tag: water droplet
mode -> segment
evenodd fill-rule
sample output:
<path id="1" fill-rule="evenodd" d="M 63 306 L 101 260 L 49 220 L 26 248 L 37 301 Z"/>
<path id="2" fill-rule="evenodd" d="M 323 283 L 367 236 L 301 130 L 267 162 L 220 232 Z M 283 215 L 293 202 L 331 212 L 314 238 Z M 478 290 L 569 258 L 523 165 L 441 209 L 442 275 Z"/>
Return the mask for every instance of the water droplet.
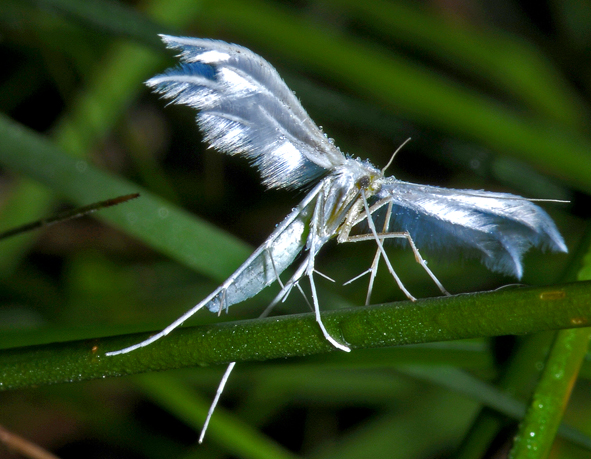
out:
<path id="1" fill-rule="evenodd" d="M 81 173 L 84 173 L 88 169 L 88 165 L 86 161 L 80 160 L 75 163 L 76 170 Z"/>
<path id="2" fill-rule="evenodd" d="M 138 217 L 136 213 L 132 212 L 127 212 L 126 214 L 126 218 L 130 224 L 133 224 L 137 222 L 138 221 Z"/>

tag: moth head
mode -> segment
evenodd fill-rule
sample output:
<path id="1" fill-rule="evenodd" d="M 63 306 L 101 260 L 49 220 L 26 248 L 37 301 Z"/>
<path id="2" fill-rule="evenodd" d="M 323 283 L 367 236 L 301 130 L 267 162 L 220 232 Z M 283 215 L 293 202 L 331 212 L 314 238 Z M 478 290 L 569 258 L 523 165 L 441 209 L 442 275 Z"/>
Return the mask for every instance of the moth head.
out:
<path id="1" fill-rule="evenodd" d="M 381 179 L 384 177 L 381 171 L 375 168 L 368 162 L 363 162 L 365 163 L 361 163 L 362 171 L 359 177 L 356 181 L 356 186 L 359 190 L 363 189 L 368 195 L 372 195 L 378 192 L 381 187 Z"/>
<path id="2" fill-rule="evenodd" d="M 376 193 L 380 187 L 377 182 L 381 182 L 383 176 L 380 170 L 376 168 L 370 163 L 357 158 L 347 158 L 344 163 L 335 170 L 335 175 L 342 178 L 341 185 L 347 187 L 352 196 L 357 196 L 362 189 L 368 197 Z"/>

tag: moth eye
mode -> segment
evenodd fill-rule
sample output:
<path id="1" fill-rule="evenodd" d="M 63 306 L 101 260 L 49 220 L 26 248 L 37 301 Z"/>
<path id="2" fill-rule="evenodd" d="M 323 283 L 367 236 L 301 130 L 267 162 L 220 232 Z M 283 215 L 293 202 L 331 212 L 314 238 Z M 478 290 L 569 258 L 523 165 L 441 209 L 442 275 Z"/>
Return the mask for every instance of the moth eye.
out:
<path id="1" fill-rule="evenodd" d="M 365 189 L 369 187 L 370 183 L 370 177 L 368 176 L 362 176 L 357 182 L 357 187 L 361 189 L 361 188 Z"/>

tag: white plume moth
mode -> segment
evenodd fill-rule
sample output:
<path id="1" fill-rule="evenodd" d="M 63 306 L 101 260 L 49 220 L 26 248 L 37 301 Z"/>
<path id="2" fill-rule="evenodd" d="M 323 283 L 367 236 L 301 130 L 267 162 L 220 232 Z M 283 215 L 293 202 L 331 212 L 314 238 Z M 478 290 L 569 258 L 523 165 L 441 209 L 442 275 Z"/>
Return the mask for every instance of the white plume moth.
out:
<path id="1" fill-rule="evenodd" d="M 310 189 L 305 197 L 281 223 L 263 244 L 217 289 L 165 329 L 140 343 L 106 355 L 123 354 L 147 345 L 165 336 L 203 307 L 217 313 L 256 294 L 277 280 L 281 288 L 272 305 L 284 299 L 306 277 L 310 283 L 313 309 L 324 337 L 336 348 L 349 352 L 349 346 L 329 334 L 323 325 L 314 280 L 316 254 L 333 237 L 340 243 L 374 239 L 377 246 L 376 255 L 369 271 L 368 303 L 378 265 L 382 258 L 398 286 L 410 300 L 416 300 L 399 279 L 383 248 L 383 240 L 391 238 L 406 239 L 413 251 L 416 259 L 444 294 L 448 294 L 420 255 L 418 248 L 426 246 L 447 251 L 460 249 L 465 255 L 479 258 L 488 268 L 520 278 L 522 274 L 522 256 L 532 246 L 564 252 L 567 248 L 555 225 L 547 213 L 529 200 L 511 194 L 469 190 L 456 190 L 404 182 L 384 175 L 385 168 L 381 170 L 366 161 L 344 155 L 310 118 L 293 93 L 269 63 L 246 48 L 216 40 L 161 36 L 167 46 L 180 51 L 181 65 L 147 81 L 147 85 L 174 103 L 190 106 L 198 110 L 197 121 L 207 143 L 220 152 L 247 157 L 259 171 L 267 188 Z M 230 364 L 222 380 L 201 435 L 201 441 L 212 413 L 234 364 Z M 282 282 L 280 276 L 303 251 L 303 260 L 289 280 Z M 362 234 L 351 235 L 352 229 L 362 222 L 370 229 Z"/>

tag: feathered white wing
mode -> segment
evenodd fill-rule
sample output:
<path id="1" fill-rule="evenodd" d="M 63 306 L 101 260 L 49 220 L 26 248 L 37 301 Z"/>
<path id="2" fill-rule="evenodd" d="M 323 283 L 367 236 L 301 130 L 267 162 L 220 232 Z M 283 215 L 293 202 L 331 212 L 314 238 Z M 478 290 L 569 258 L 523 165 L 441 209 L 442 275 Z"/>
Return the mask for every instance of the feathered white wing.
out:
<path id="1" fill-rule="evenodd" d="M 392 215 L 389 227 L 391 231 L 408 231 L 419 249 L 424 248 L 431 249 L 450 254 L 456 251 L 479 258 L 489 269 L 521 278 L 523 270 L 522 265 L 522 256 L 530 248 L 534 246 L 567 253 L 567 248 L 553 221 L 543 209 L 524 198 L 512 194 L 470 190 L 455 190 L 404 182 L 388 177 L 375 198 L 380 201 L 393 203 Z M 376 216 L 379 225 L 379 215 L 384 215 L 383 211 Z"/>
<path id="2" fill-rule="evenodd" d="M 146 84 L 175 103 L 187 105 L 198 109 L 197 121 L 211 147 L 231 155 L 238 154 L 246 156 L 258 167 L 265 185 L 270 188 L 298 188 L 308 184 L 344 162 L 345 158 L 314 123 L 274 68 L 258 55 L 243 47 L 221 41 L 161 35 L 168 47 L 180 50 L 180 66 L 148 80 Z"/>

